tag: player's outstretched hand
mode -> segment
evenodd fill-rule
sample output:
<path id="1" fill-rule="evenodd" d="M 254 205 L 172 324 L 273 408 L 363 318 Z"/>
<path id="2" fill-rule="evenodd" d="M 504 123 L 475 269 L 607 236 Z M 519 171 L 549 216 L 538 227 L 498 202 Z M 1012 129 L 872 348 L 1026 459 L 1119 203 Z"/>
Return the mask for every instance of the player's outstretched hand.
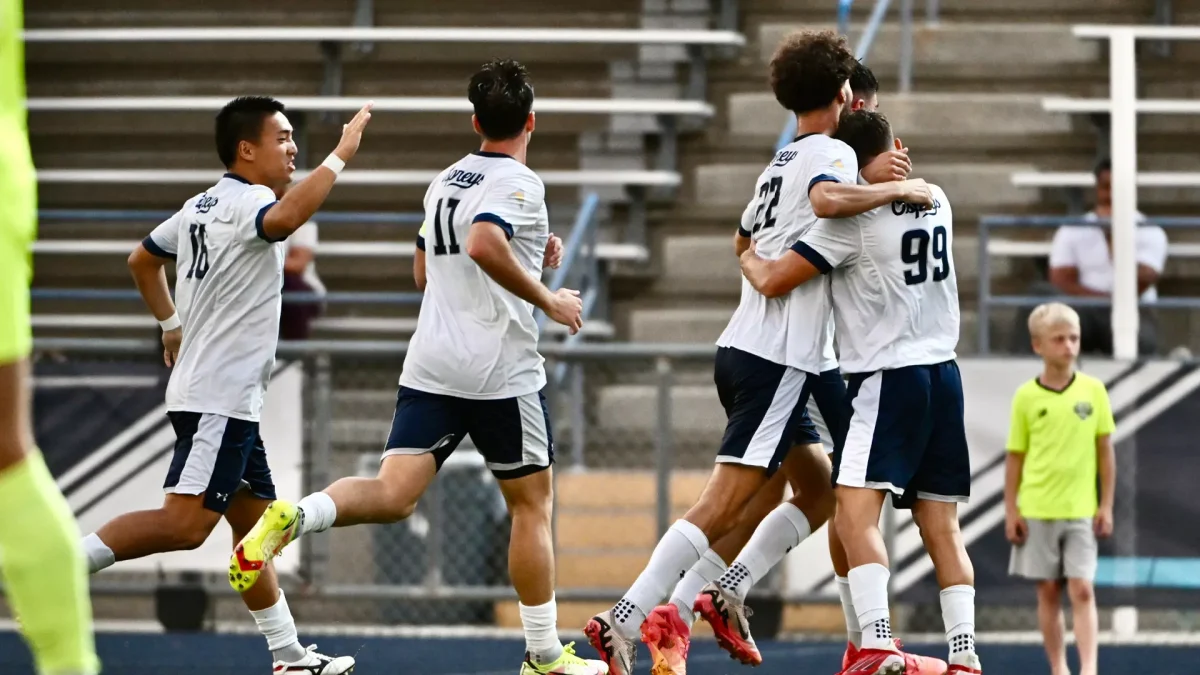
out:
<path id="1" fill-rule="evenodd" d="M 343 127 L 343 134 L 334 152 L 341 161 L 347 162 L 354 157 L 359 148 L 363 131 L 371 118 L 371 111 L 375 102 L 370 101 L 347 123 Z"/>
<path id="2" fill-rule="evenodd" d="M 543 267 L 555 269 L 559 268 L 562 262 L 564 253 L 564 246 L 561 238 L 551 233 L 545 249 Z"/>
<path id="3" fill-rule="evenodd" d="M 1015 545 L 1023 545 L 1027 539 L 1028 533 L 1028 527 L 1024 518 L 1016 514 L 1006 514 L 1005 534 L 1009 542 Z"/>
<path id="4" fill-rule="evenodd" d="M 575 334 L 582 328 L 582 311 L 583 305 L 579 291 L 564 288 L 554 292 L 550 305 L 546 309 L 546 315 L 557 323 L 567 326 L 571 335 Z"/>
<path id="5" fill-rule="evenodd" d="M 869 183 L 874 184 L 892 181 L 903 181 L 909 176 L 912 170 L 912 163 L 909 157 L 907 148 L 903 146 L 899 139 L 895 139 L 895 149 L 879 154 L 866 166 L 861 169 L 862 177 Z"/>
<path id="6" fill-rule="evenodd" d="M 924 179 L 908 179 L 900 182 L 900 190 L 901 194 L 900 201 L 917 205 L 929 207 L 933 205 L 933 197 L 930 187 Z"/>
<path id="7" fill-rule="evenodd" d="M 163 332 L 162 337 L 162 341 L 164 348 L 164 364 L 171 368 L 176 363 L 177 357 L 182 341 L 182 327 Z"/>

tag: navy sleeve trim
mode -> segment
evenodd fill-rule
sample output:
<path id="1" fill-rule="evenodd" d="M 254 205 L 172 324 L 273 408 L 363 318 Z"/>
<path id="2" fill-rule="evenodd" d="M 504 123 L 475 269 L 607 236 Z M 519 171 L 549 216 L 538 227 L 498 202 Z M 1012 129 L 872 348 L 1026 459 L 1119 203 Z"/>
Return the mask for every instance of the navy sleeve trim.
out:
<path id="1" fill-rule="evenodd" d="M 176 260 L 178 255 L 168 252 L 157 244 L 152 238 L 151 236 L 146 236 L 142 242 L 142 246 L 150 253 L 155 256 L 168 259 Z"/>
<path id="2" fill-rule="evenodd" d="M 264 219 L 267 212 L 279 202 L 275 201 L 262 207 L 257 214 L 255 218 L 255 225 L 257 234 L 259 238 L 269 243 L 276 243 L 284 240 L 288 237 L 272 238 L 266 234 L 264 228 Z"/>
<path id="3" fill-rule="evenodd" d="M 477 214 L 473 222 L 490 222 L 500 227 L 505 233 L 508 240 L 512 239 L 514 235 L 514 230 L 513 226 L 501 217 L 495 214 L 486 212 Z"/>
<path id="4" fill-rule="evenodd" d="M 739 224 L 738 231 L 738 235 L 742 237 L 748 238 L 752 236 L 752 233 L 740 225 Z"/>
<path id="5" fill-rule="evenodd" d="M 416 248 L 422 251 L 426 251 L 426 244 L 424 236 L 418 235 L 416 241 Z"/>
<path id="6" fill-rule="evenodd" d="M 838 183 L 842 182 L 836 177 L 828 174 L 820 174 L 811 180 L 808 187 L 808 191 L 811 191 L 814 186 L 822 182 L 831 182 Z"/>
<path id="7" fill-rule="evenodd" d="M 831 272 L 833 268 L 822 255 L 810 246 L 802 241 L 799 241 L 790 248 L 813 265 L 821 274 L 827 274 Z"/>

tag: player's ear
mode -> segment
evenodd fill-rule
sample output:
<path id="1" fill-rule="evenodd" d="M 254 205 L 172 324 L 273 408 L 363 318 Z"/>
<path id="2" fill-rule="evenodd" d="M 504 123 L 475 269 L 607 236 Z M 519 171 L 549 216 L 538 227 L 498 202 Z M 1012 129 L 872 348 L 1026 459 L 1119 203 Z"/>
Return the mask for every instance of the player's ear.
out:
<path id="1" fill-rule="evenodd" d="M 483 131 L 477 119 L 476 115 L 473 114 L 471 118 L 472 126 L 475 133 L 482 136 L 483 135 Z"/>
<path id="2" fill-rule="evenodd" d="M 536 116 L 535 112 L 531 111 L 528 115 L 525 126 L 526 133 L 531 133 L 535 130 L 536 122 Z"/>
<path id="3" fill-rule="evenodd" d="M 241 159 L 250 162 L 254 162 L 255 145 L 249 141 L 245 140 L 238 141 L 237 156 Z"/>

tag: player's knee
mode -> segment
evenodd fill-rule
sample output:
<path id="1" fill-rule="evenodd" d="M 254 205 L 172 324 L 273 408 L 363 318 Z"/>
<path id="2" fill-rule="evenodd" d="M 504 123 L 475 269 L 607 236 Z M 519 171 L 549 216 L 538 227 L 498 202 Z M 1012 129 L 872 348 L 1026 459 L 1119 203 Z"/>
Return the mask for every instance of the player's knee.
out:
<path id="1" fill-rule="evenodd" d="M 196 525 L 190 527 L 182 528 L 176 532 L 174 543 L 177 550 L 194 550 L 200 547 L 207 539 L 212 529 Z"/>
<path id="2" fill-rule="evenodd" d="M 1083 579 L 1068 579 L 1068 594 L 1073 604 L 1087 604 L 1094 601 L 1094 589 L 1091 581 Z"/>
<path id="3" fill-rule="evenodd" d="M 1061 602 L 1061 588 L 1060 583 L 1056 580 L 1044 580 L 1037 583 L 1037 593 L 1039 604 L 1043 605 L 1058 606 Z"/>

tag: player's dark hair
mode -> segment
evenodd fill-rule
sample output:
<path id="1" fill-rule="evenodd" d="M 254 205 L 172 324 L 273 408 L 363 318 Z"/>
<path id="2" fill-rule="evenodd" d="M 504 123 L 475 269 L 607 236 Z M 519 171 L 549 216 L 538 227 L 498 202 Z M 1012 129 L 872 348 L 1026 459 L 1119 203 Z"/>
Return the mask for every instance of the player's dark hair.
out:
<path id="1" fill-rule="evenodd" d="M 1093 169 L 1093 175 L 1098 179 L 1103 172 L 1111 172 L 1112 166 L 1111 159 L 1106 157 L 1096 162 Z"/>
<path id="2" fill-rule="evenodd" d="M 217 115 L 215 123 L 215 140 L 219 159 L 226 168 L 231 168 L 237 157 L 238 146 L 241 141 L 258 142 L 262 133 L 263 124 L 266 118 L 277 113 L 285 113 L 285 106 L 278 100 L 265 96 L 242 96 L 234 99 L 225 105 Z"/>
<path id="3" fill-rule="evenodd" d="M 859 166 L 864 166 L 875 157 L 891 148 L 893 141 L 893 137 L 889 122 L 882 113 L 859 110 L 844 114 L 841 118 L 834 137 L 850 146 L 855 153 Z"/>
<path id="4" fill-rule="evenodd" d="M 846 39 L 829 30 L 823 31 L 804 30 L 792 34 L 785 38 L 778 47 L 770 64 L 770 82 L 777 101 L 788 110 L 800 114 L 825 108 L 834 102 L 843 85 L 854 72 L 857 61 L 847 47 Z"/>
<path id="5" fill-rule="evenodd" d="M 523 131 L 534 101 L 534 92 L 527 69 L 515 60 L 507 59 L 495 59 L 481 67 L 471 78 L 468 90 L 468 97 L 474 108 L 475 115 L 484 136 L 490 140 L 505 140 L 515 137 Z"/>
<path id="6" fill-rule="evenodd" d="M 867 98 L 879 92 L 879 85 L 877 80 L 872 71 L 864 64 L 856 59 L 854 69 L 849 78 L 851 88 L 855 97 L 862 98 Z"/>

